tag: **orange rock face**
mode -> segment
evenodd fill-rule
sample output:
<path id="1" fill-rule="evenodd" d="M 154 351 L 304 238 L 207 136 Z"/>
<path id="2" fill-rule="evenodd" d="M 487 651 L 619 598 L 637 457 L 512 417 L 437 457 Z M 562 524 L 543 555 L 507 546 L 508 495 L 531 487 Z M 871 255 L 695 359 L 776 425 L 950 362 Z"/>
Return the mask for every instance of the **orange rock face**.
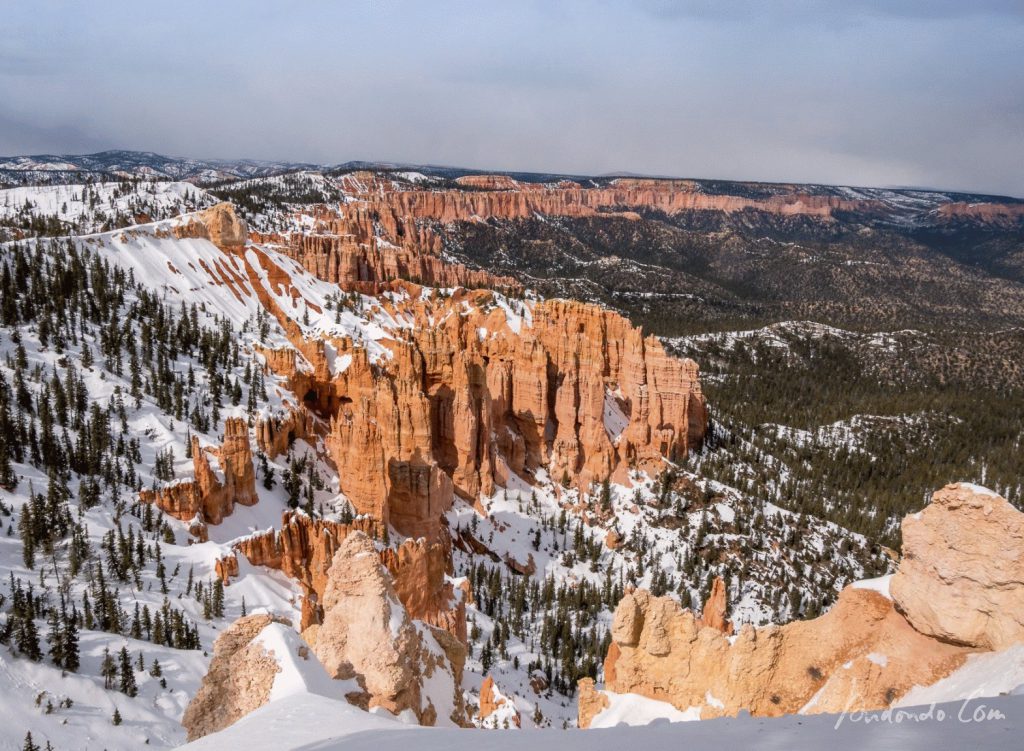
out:
<path id="1" fill-rule="evenodd" d="M 735 714 L 743 708 L 758 716 L 776 716 L 803 710 L 809 712 L 841 711 L 846 708 L 884 709 L 915 685 L 928 685 L 960 666 L 969 650 L 933 640 L 915 631 L 884 596 L 869 589 L 845 588 L 833 609 L 819 618 L 757 629 L 746 625 L 732 642 L 720 629 L 705 624 L 669 597 L 658 598 L 641 589 L 625 596 L 616 610 L 612 631 L 612 643 L 605 662 L 605 687 L 617 693 L 635 693 L 674 705 L 677 709 L 701 708 L 701 719 Z M 592 717 L 593 705 L 585 711 L 581 703 L 580 726 Z"/>
<path id="2" fill-rule="evenodd" d="M 732 633 L 732 625 L 727 619 L 727 594 L 724 582 L 721 577 L 716 577 L 713 583 L 711 591 L 703 609 L 701 620 L 702 624 L 728 634 Z"/>
<path id="3" fill-rule="evenodd" d="M 198 517 L 200 521 L 217 524 L 232 513 L 235 504 L 254 505 L 257 501 L 253 463 L 246 422 L 240 418 L 228 418 L 225 422 L 225 433 L 222 445 L 217 449 L 201 447 L 197 437 L 192 437 L 192 454 L 195 479 L 177 482 L 155 490 L 145 489 L 139 492 L 142 502 L 153 503 L 166 513 L 183 521 L 191 521 Z M 211 465 L 211 457 L 216 462 L 219 472 Z"/>
<path id="4" fill-rule="evenodd" d="M 438 225 L 492 219 L 523 219 L 536 215 L 582 217 L 611 212 L 629 218 L 638 217 L 634 210 L 647 209 L 671 214 L 689 211 L 720 211 L 729 213 L 751 210 L 790 216 L 806 215 L 829 219 L 835 211 L 866 211 L 878 208 L 873 201 L 803 194 L 797 186 L 763 198 L 706 194 L 692 181 L 621 178 L 602 188 L 585 188 L 567 180 L 556 185 L 524 184 L 504 175 L 470 175 L 456 181 L 463 190 L 401 189 L 386 179 L 371 173 L 352 173 L 342 180 L 350 201 L 340 205 L 315 207 L 313 232 L 287 235 L 254 235 L 255 240 L 276 244 L 318 277 L 338 284 L 345 289 L 377 294 L 392 280 L 404 279 L 433 286 L 501 289 L 512 292 L 522 289 L 518 281 L 442 260 L 444 241 Z"/>
<path id="5" fill-rule="evenodd" d="M 181 238 L 195 237 L 208 239 L 223 250 L 243 247 L 248 239 L 248 230 L 245 222 L 236 215 L 230 203 L 222 202 L 196 214 L 195 217 L 174 229 L 175 236 Z"/>
<path id="6" fill-rule="evenodd" d="M 451 507 L 455 494 L 472 502 L 507 482 L 511 472 L 528 479 L 539 469 L 585 488 L 610 476 L 625 482 L 628 468 L 656 471 L 664 458 L 677 458 L 700 444 L 708 422 L 695 362 L 670 357 L 654 337 L 646 337 L 621 316 L 593 305 L 559 300 L 522 304 L 518 314 L 504 312 L 489 291 L 458 291 L 450 297 L 425 298 L 416 292 L 403 302 L 387 303 L 388 312 L 412 323 L 388 344 L 392 358 L 374 364 L 364 349 L 339 341 L 335 349 L 352 357 L 344 372 L 330 376 L 321 348 L 308 341 L 298 342 L 312 368 L 301 367 L 294 350 L 266 351 L 267 364 L 331 422 L 326 444 L 338 469 L 341 489 L 359 513 L 371 515 L 408 536 L 438 539 L 441 515 Z"/>
<path id="7" fill-rule="evenodd" d="M 462 702 L 461 679 L 466 654 L 465 647 L 445 632 L 426 626 L 417 629 L 398 599 L 391 578 L 381 565 L 372 540 L 357 531 L 342 541 L 333 559 L 323 600 L 324 623 L 305 631 L 313 649 L 330 677 L 342 679 L 357 678 L 364 694 L 349 699 L 372 709 L 379 706 L 396 715 L 411 710 L 421 725 L 435 725 L 443 710 L 457 724 L 466 723 Z"/>
<path id="8" fill-rule="evenodd" d="M 178 230 L 204 233 L 239 262 L 217 278 L 240 295 L 254 296 L 282 325 L 291 347 L 260 350 L 269 369 L 284 377 L 303 405 L 256 426 L 257 444 L 271 456 L 283 452 L 294 438 L 311 435 L 313 413 L 329 425 L 325 443 L 338 472 L 341 490 L 359 514 L 368 515 L 408 537 L 441 540 L 443 516 L 458 495 L 474 503 L 516 474 L 528 481 L 538 469 L 583 488 L 611 476 L 626 482 L 626 469 L 654 470 L 699 444 L 708 423 L 695 362 L 669 357 L 655 337 L 646 337 L 623 317 L 594 305 L 556 300 L 535 303 L 498 299 L 487 290 L 424 295 L 422 288 L 404 281 L 387 284 L 393 294 L 379 299 L 379 308 L 403 323 L 380 342 L 390 350 L 390 357 L 371 360 L 367 351 L 346 338 L 308 339 L 281 299 L 302 297 L 288 272 L 258 245 L 244 245 L 244 226 L 227 206 L 218 205 Z M 233 449 L 224 449 L 225 489 L 221 490 L 201 451 L 196 462 L 196 487 L 164 491 L 160 502 L 179 518 L 191 518 L 200 506 L 205 520 L 216 524 L 229 510 L 228 496 L 243 504 L 256 496 L 238 489 L 252 487 L 240 461 L 232 463 Z M 392 220 L 366 217 L 357 236 L 370 239 L 391 231 L 412 239 L 422 228 L 401 209 Z M 376 193 L 356 176 L 350 178 L 368 197 L 394 194 L 378 184 Z M 347 366 L 335 374 L 330 363 L 345 356 Z M 313 264 L 316 274 L 334 279 L 333 271 Z M 284 294 L 271 297 L 266 285 Z M 321 235 L 302 235 L 304 243 Z"/>

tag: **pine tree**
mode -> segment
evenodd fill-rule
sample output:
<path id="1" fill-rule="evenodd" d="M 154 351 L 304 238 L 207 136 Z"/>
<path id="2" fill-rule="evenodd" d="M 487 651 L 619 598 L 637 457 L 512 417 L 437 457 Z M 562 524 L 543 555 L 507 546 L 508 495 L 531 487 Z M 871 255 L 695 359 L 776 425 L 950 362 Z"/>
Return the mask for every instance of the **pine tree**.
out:
<path id="1" fill-rule="evenodd" d="M 23 562 L 27 568 L 34 569 L 35 538 L 34 533 L 35 524 L 32 516 L 31 501 L 23 505 L 19 518 L 18 528 L 22 543 Z"/>
<path id="2" fill-rule="evenodd" d="M 113 688 L 115 678 L 117 677 L 117 665 L 110 653 L 109 648 L 105 647 L 103 659 L 101 663 L 101 668 L 100 672 L 104 679 L 104 685 L 105 689 L 109 690 Z"/>
<path id="3" fill-rule="evenodd" d="M 34 743 L 33 738 L 31 732 L 27 732 L 24 741 L 23 747 L 23 751 L 41 751 L 40 747 Z"/>
<path id="4" fill-rule="evenodd" d="M 80 666 L 80 659 L 78 621 L 77 616 L 74 612 L 68 613 L 62 597 L 61 612 L 61 619 L 63 623 L 62 637 L 63 641 L 62 651 L 64 660 L 63 668 L 69 671 L 76 672 Z"/>
<path id="5" fill-rule="evenodd" d="M 116 706 L 112 718 L 112 723 L 114 726 L 118 726 L 122 724 L 122 717 L 118 709 L 117 710 Z"/>
<path id="6" fill-rule="evenodd" d="M 119 690 L 123 693 L 131 697 L 137 696 L 138 691 L 131 659 L 126 647 L 123 646 L 120 652 L 119 657 L 120 685 Z"/>

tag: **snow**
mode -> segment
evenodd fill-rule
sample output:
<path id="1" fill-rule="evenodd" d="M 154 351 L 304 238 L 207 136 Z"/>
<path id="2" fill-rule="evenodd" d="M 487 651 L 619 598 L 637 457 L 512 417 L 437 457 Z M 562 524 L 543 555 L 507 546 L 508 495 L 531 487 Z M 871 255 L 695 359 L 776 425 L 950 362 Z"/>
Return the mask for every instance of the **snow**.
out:
<path id="1" fill-rule="evenodd" d="M 869 661 L 883 668 L 887 666 L 888 662 L 888 657 L 883 654 L 873 652 L 867 654 L 866 657 Z"/>
<path id="2" fill-rule="evenodd" d="M 861 580 L 853 582 L 852 586 L 856 588 L 873 590 L 881 594 L 887 598 L 892 599 L 890 592 L 890 586 L 892 574 L 872 579 Z"/>
<path id="3" fill-rule="evenodd" d="M 974 483 L 964 482 L 959 485 L 965 489 L 973 493 L 980 495 L 992 497 L 999 497 L 999 494 L 992 490 L 983 486 Z"/>
<path id="4" fill-rule="evenodd" d="M 406 743 L 406 732 L 414 732 L 411 728 L 396 721 L 388 715 L 365 712 L 342 701 L 315 694 L 297 693 L 265 705 L 228 728 L 182 747 L 191 751 L 221 751 L 225 749 L 244 749 L 248 751 L 284 751 L 288 749 L 323 749 L 338 748 L 337 743 L 352 735 L 369 731 L 384 732 L 393 731 L 399 735 L 389 737 L 394 743 Z"/>
<path id="5" fill-rule="evenodd" d="M 604 398 L 603 417 L 604 426 L 610 440 L 615 443 L 629 425 L 629 417 L 625 414 L 620 405 L 616 394 L 609 389 L 606 389 Z"/>
<path id="6" fill-rule="evenodd" d="M 958 700 L 968 697 L 989 697 L 1007 694 L 1024 694 L 1024 644 L 1018 644 L 1002 651 L 969 655 L 964 665 L 946 677 L 927 687 L 914 687 L 897 702 L 896 706 L 910 706 Z"/>
<path id="7" fill-rule="evenodd" d="M 668 703 L 655 700 L 632 693 L 620 694 L 609 691 L 603 691 L 609 702 L 609 706 L 596 715 L 591 722 L 591 729 L 611 728 L 618 726 L 643 726 L 659 720 L 666 720 L 670 722 L 687 722 L 700 720 L 700 708 L 690 707 L 684 713 Z"/>
<path id="8" fill-rule="evenodd" d="M 333 680 L 299 635 L 291 628 L 279 622 L 273 622 L 267 626 L 255 637 L 254 642 L 261 644 L 268 653 L 272 653 L 279 671 L 274 678 L 269 701 L 274 701 L 298 694 L 315 694 L 344 701 L 346 692 L 360 689 L 354 679 L 347 681 Z M 306 655 L 300 657 L 300 651 Z"/>
<path id="9" fill-rule="evenodd" d="M 733 749 L 796 749 L 840 751 L 961 751 L 965 749 L 980 751 L 1014 748 L 1024 729 L 1024 697 L 1013 696 L 921 707 L 895 712 L 852 713 L 845 715 L 791 715 L 775 718 L 753 718 L 746 716 L 682 723 L 657 717 L 652 724 L 641 727 L 618 726 L 584 731 L 536 730 L 525 736 L 518 733 L 490 733 L 486 735 L 462 729 L 414 729 L 323 697 L 298 695 L 268 704 L 227 729 L 183 747 L 181 751 L 217 751 L 240 748 L 250 751 L 392 751 L 412 746 L 421 751 L 520 751 L 527 743 L 532 751 L 587 751 L 638 748 L 659 751 Z"/>

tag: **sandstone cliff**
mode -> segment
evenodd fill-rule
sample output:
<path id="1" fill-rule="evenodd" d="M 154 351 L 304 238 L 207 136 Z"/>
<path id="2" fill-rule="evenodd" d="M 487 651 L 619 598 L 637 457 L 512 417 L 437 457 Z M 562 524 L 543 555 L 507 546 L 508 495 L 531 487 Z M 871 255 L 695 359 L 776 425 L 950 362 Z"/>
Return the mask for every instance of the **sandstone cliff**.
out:
<path id="1" fill-rule="evenodd" d="M 664 458 L 677 458 L 700 443 L 708 423 L 695 362 L 670 357 L 654 337 L 646 337 L 621 316 L 593 305 L 559 300 L 524 304 L 516 314 L 496 304 L 492 292 L 461 290 L 449 297 L 413 295 L 403 302 L 386 303 L 388 313 L 411 324 L 388 345 L 393 357 L 373 363 L 366 349 L 338 341 L 337 350 L 350 358 L 345 371 L 331 375 L 322 352 L 309 342 L 297 341 L 311 367 L 301 366 L 297 351 L 267 351 L 267 364 L 331 422 L 327 445 L 340 473 L 341 489 L 359 513 L 368 514 L 410 536 L 437 539 L 440 519 L 457 494 L 472 502 L 506 482 L 512 472 L 528 479 L 538 468 L 588 490 L 591 484 L 611 476 L 626 482 L 626 469 L 658 471 Z"/>
<path id="2" fill-rule="evenodd" d="M 637 218 L 636 210 L 672 213 L 699 211 L 737 212 L 755 211 L 786 216 L 810 216 L 829 221 L 834 212 L 877 211 L 884 208 L 878 202 L 808 194 L 793 185 L 761 198 L 706 193 L 693 181 L 620 178 L 601 188 L 585 188 L 569 180 L 553 185 L 522 183 L 504 175 L 471 175 L 456 180 L 462 190 L 443 190 L 403 187 L 372 173 L 352 173 L 341 181 L 350 201 L 336 206 L 320 206 L 313 209 L 313 230 L 288 234 L 256 236 L 257 241 L 276 244 L 318 277 L 371 295 L 381 292 L 389 281 L 403 279 L 434 286 L 485 287 L 513 292 L 522 288 L 517 280 L 443 260 L 445 224 L 493 219 L 525 219 L 536 215 L 578 217 L 614 213 L 629 218 Z"/>
<path id="3" fill-rule="evenodd" d="M 211 275 L 241 299 L 254 297 L 281 324 L 290 347 L 260 349 L 268 368 L 284 378 L 300 403 L 257 423 L 257 444 L 272 457 L 284 451 L 296 438 L 327 434 L 325 444 L 338 471 L 342 492 L 360 514 L 367 515 L 407 536 L 437 542 L 443 538 L 441 519 L 457 495 L 473 503 L 505 483 L 513 473 L 529 481 L 539 469 L 588 491 L 592 484 L 609 477 L 628 483 L 627 470 L 658 471 L 664 458 L 675 459 L 700 443 L 708 423 L 695 362 L 670 357 L 654 337 L 646 337 L 623 317 L 597 306 L 559 300 L 528 302 L 510 300 L 486 290 L 425 293 L 419 285 L 394 281 L 369 313 L 388 328 L 376 344 L 387 349 L 386 358 L 345 336 L 312 335 L 295 317 L 299 309 L 321 310 L 306 300 L 289 273 L 258 245 L 246 244 L 243 225 L 226 203 L 195 216 L 175 231 L 209 237 L 233 261 Z M 196 453 L 196 482 L 144 495 L 179 518 L 216 523 L 238 502 L 251 502 L 251 466 L 226 449 L 221 451 L 226 478 L 220 489 L 202 451 Z M 383 218 L 367 219 L 362 231 L 369 237 L 390 225 Z M 225 443 L 247 451 L 231 425 Z"/>

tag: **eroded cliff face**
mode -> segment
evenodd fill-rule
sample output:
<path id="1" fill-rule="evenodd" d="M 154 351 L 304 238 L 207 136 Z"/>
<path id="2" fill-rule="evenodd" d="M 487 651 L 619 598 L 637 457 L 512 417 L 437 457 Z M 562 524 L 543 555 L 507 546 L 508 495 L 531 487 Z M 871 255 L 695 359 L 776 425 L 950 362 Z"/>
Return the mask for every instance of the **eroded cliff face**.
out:
<path id="1" fill-rule="evenodd" d="M 732 641 L 720 630 L 704 623 L 669 597 L 658 598 L 641 589 L 625 596 L 615 612 L 611 644 L 605 663 L 605 688 L 617 693 L 634 693 L 669 703 L 683 711 L 691 707 L 700 708 L 702 719 L 738 713 L 743 708 L 758 716 L 775 716 L 804 710 L 812 712 L 840 711 L 847 707 L 870 709 L 886 707 L 913 686 L 930 684 L 960 666 L 968 650 L 936 641 L 916 632 L 894 609 L 891 600 L 872 590 L 846 588 L 831 611 L 817 619 L 755 629 L 746 625 Z"/>
<path id="2" fill-rule="evenodd" d="M 670 357 L 654 337 L 646 337 L 620 315 L 593 305 L 559 300 L 538 302 L 511 300 L 488 290 L 432 292 L 406 281 L 390 282 L 365 314 L 376 317 L 384 326 L 372 355 L 365 343 L 323 332 L 313 336 L 298 321 L 301 310 L 323 312 L 319 304 L 305 299 L 289 273 L 258 245 L 245 245 L 245 226 L 224 203 L 182 224 L 177 233 L 210 238 L 233 261 L 209 272 L 241 300 L 252 296 L 281 324 L 290 346 L 260 350 L 267 368 L 284 377 L 299 403 L 256 424 L 257 444 L 270 455 L 281 454 L 296 438 L 321 436 L 338 471 L 341 489 L 358 514 L 367 515 L 409 537 L 442 540 L 442 519 L 457 495 L 473 503 L 506 483 L 513 473 L 529 481 L 538 470 L 583 489 L 608 477 L 628 483 L 628 470 L 653 471 L 701 443 L 707 420 L 696 363 Z M 244 448 L 232 432 L 224 441 L 225 490 L 205 480 L 204 452 L 197 452 L 195 486 L 168 489 L 153 500 L 178 517 L 191 519 L 201 508 L 203 521 L 217 523 L 235 502 L 252 502 L 251 462 L 231 459 Z M 398 228 L 377 217 L 364 226 L 360 237 L 376 238 Z M 381 186 L 358 184 L 368 197 L 393 195 Z"/>
<path id="3" fill-rule="evenodd" d="M 904 519 L 904 556 L 891 582 L 891 599 L 871 589 L 846 587 L 830 612 L 816 619 L 756 629 L 747 625 L 730 641 L 721 603 L 724 589 L 710 598 L 703 621 L 668 597 L 657 598 L 642 589 L 627 594 L 616 609 L 605 667 L 605 688 L 616 693 L 634 693 L 670 703 L 679 709 L 700 708 L 702 718 L 736 714 L 741 708 L 763 717 L 795 712 L 828 712 L 889 707 L 913 686 L 928 686 L 958 668 L 970 652 L 1003 648 L 1024 641 L 1021 588 L 1024 577 L 1024 515 L 994 493 L 967 484 L 955 484 L 936 492 L 929 507 Z M 582 686 L 578 720 L 584 728 L 604 704 L 602 697 L 590 684 Z"/>
<path id="4" fill-rule="evenodd" d="M 522 288 L 518 281 L 443 260 L 445 226 L 460 222 L 527 219 L 537 215 L 557 217 L 589 217 L 604 213 L 638 219 L 638 210 L 667 213 L 713 211 L 729 213 L 753 211 L 783 216 L 809 216 L 829 222 L 834 212 L 878 212 L 885 208 L 877 201 L 808 194 L 796 186 L 779 186 L 776 194 L 757 197 L 705 193 L 694 181 L 620 178 L 603 187 L 585 187 L 570 181 L 548 184 L 521 183 L 505 175 L 474 175 L 457 179 L 460 189 L 436 189 L 402 186 L 376 174 L 356 172 L 340 181 L 349 198 L 344 204 L 316 206 L 305 218 L 312 221 L 312 231 L 277 235 L 254 235 L 255 239 L 279 246 L 311 272 L 346 289 L 378 295 L 390 281 L 404 279 L 433 286 L 501 289 L 512 293 Z"/>
<path id="5" fill-rule="evenodd" d="M 518 312 L 498 304 L 492 292 L 459 290 L 449 297 L 424 296 L 415 288 L 400 299 L 384 302 L 385 312 L 406 323 L 386 344 L 392 357 L 372 362 L 366 349 L 337 341 L 334 349 L 350 358 L 344 371 L 330 375 L 324 354 L 309 342 L 301 343 L 311 367 L 301 367 L 297 351 L 267 352 L 267 366 L 286 378 L 331 424 L 326 444 L 338 469 L 342 491 L 360 514 L 369 514 L 409 536 L 438 539 L 441 518 L 457 495 L 471 502 L 505 484 L 513 473 L 528 480 L 539 469 L 585 490 L 607 477 L 628 483 L 628 470 L 657 471 L 665 458 L 676 459 L 700 444 L 708 423 L 696 363 L 670 357 L 654 337 L 646 337 L 623 317 L 594 305 L 558 300 L 520 304 Z"/>
<path id="6" fill-rule="evenodd" d="M 153 503 L 166 513 L 180 520 L 195 523 L 194 529 L 201 538 L 205 533 L 204 524 L 218 524 L 233 511 L 235 504 L 252 505 L 256 503 L 255 477 L 247 424 L 243 418 L 228 418 L 225 423 L 224 440 L 219 448 L 201 446 L 198 438 L 193 436 L 191 447 L 195 479 L 178 481 L 157 489 L 144 489 L 139 493 L 142 502 Z"/>

